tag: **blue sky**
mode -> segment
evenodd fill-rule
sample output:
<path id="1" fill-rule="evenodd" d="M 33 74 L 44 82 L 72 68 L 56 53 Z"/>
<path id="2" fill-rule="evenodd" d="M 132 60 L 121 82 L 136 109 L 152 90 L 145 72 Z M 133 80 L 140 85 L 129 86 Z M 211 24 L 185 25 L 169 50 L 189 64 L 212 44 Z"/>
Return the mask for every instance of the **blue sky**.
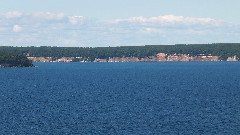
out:
<path id="1" fill-rule="evenodd" d="M 42 46 L 40 45 L 55 46 L 108 46 L 141 45 L 150 44 L 167 44 L 190 43 L 205 43 L 228 42 L 240 42 L 240 23 L 239 10 L 240 0 L 221 1 L 217 0 L 172 0 L 170 1 L 164 0 L 103 0 L 99 1 L 95 0 L 20 0 L 2 0 L 0 3 L 1 7 L 0 12 L 0 45 L 21 46 Z"/>

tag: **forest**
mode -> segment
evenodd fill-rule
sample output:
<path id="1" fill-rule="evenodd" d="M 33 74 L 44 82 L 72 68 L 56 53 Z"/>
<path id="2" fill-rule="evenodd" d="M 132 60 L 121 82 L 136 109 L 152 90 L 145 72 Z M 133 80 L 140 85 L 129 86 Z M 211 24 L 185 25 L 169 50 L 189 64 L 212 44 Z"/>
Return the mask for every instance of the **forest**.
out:
<path id="1" fill-rule="evenodd" d="M 27 57 L 23 55 L 12 55 L 4 53 L 0 53 L 0 67 L 32 67 L 33 65 L 31 61 L 27 59 Z"/>
<path id="2" fill-rule="evenodd" d="M 18 55 L 22 55 L 32 57 L 51 57 L 55 58 L 68 57 L 79 57 L 87 59 L 92 61 L 96 58 L 102 59 L 106 59 L 114 57 L 135 57 L 142 58 L 150 56 L 154 56 L 158 53 L 162 52 L 168 54 L 188 54 L 191 56 L 202 55 L 200 54 L 219 56 L 221 60 L 226 60 L 228 57 L 236 55 L 240 59 L 240 43 L 214 43 L 212 44 L 187 44 L 165 45 L 155 45 L 135 46 L 131 46 L 109 47 L 56 47 L 46 46 L 36 47 L 32 46 L 28 47 L 23 47 L 1 46 L 0 49 L 0 54 L 3 53 Z"/>

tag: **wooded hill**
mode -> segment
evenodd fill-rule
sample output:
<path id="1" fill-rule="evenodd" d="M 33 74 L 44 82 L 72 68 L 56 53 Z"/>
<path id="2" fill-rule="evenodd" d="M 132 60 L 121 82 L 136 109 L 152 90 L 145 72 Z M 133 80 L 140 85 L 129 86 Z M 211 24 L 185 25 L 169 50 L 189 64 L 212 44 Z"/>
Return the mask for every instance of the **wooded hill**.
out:
<path id="1" fill-rule="evenodd" d="M 51 57 L 55 58 L 68 57 L 81 57 L 90 61 L 93 61 L 95 58 L 106 59 L 114 57 L 134 57 L 143 58 L 149 56 L 154 56 L 158 53 L 162 52 L 168 54 L 189 54 L 190 56 L 194 56 L 202 54 L 208 55 L 210 54 L 216 56 L 220 56 L 220 60 L 226 60 L 228 57 L 236 55 L 240 59 L 240 43 L 215 43 L 213 44 L 188 44 L 166 45 L 156 45 L 136 46 L 132 46 L 110 47 L 51 47 L 47 46 L 35 47 L 10 47 L 4 46 L 0 47 L 0 54 L 4 52 L 10 54 L 21 55 L 25 55 L 33 57 Z"/>
<path id="2" fill-rule="evenodd" d="M 0 67 L 32 67 L 33 65 L 31 61 L 26 58 L 28 57 L 21 55 L 12 55 L 4 53 L 0 53 Z"/>

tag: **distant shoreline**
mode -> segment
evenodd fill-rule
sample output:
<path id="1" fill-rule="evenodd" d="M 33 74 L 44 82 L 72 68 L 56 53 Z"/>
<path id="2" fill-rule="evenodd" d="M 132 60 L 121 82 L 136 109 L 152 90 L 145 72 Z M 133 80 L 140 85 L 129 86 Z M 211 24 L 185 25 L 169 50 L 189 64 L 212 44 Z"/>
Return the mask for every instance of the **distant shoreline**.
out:
<path id="1" fill-rule="evenodd" d="M 136 57 L 118 57 L 100 58 L 96 58 L 92 60 L 85 59 L 83 60 L 79 60 L 82 58 L 76 57 L 63 57 L 59 58 L 47 57 L 26 57 L 30 60 L 34 62 L 110 62 L 108 63 L 115 62 L 192 62 L 197 61 L 201 62 L 210 61 L 237 61 L 240 59 L 236 56 L 231 56 L 229 57 L 225 60 L 220 59 L 220 57 L 219 56 L 207 55 L 201 55 L 191 56 L 187 54 L 176 54 L 170 55 L 163 53 L 159 53 L 154 56 L 149 56 L 140 58 Z"/>
<path id="2" fill-rule="evenodd" d="M 8 54 L 21 55 L 27 57 L 27 59 L 33 62 L 157 62 L 180 61 L 188 62 L 195 61 L 240 61 L 240 43 L 214 43 L 212 44 L 188 44 L 166 45 L 156 45 L 134 46 L 106 47 L 55 47 L 49 46 L 33 47 L 12 47 L 8 46 L 2 47 L 0 45 L 0 54 Z M 1 60 L 5 61 L 5 57 Z"/>
<path id="3" fill-rule="evenodd" d="M 148 62 L 144 61 L 146 62 L 32 62 L 35 63 L 54 63 L 58 64 L 65 63 L 225 63 L 223 62 L 232 63 L 236 63 L 240 62 L 240 61 L 168 61 L 158 62 L 154 61 L 152 62 Z M 35 65 L 34 67 L 36 67 Z"/>
<path id="4" fill-rule="evenodd" d="M 14 68 L 27 67 L 31 67 L 35 66 L 33 65 L 31 60 L 29 60 L 26 56 L 22 55 L 6 54 L 0 54 L 0 68 Z"/>
<path id="5" fill-rule="evenodd" d="M 14 65 L 4 64 L 0 64 L 0 68 L 23 68 L 32 67 L 36 67 L 34 65 L 30 66 L 22 66 Z"/>

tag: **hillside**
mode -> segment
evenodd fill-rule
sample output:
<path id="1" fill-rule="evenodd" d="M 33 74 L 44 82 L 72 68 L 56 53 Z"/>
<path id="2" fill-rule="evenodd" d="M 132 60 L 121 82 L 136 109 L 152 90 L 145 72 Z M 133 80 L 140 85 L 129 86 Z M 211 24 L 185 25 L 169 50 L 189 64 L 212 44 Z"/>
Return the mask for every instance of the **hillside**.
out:
<path id="1" fill-rule="evenodd" d="M 13 55 L 5 54 L 0 54 L 0 68 L 13 67 L 31 67 L 33 66 L 32 62 L 28 59 L 27 58 L 26 56 Z"/>
<path id="2" fill-rule="evenodd" d="M 236 57 L 240 58 L 240 43 L 216 43 L 214 44 L 191 44 L 185 45 L 187 44 L 169 45 L 157 45 L 135 46 L 131 46 L 109 47 L 49 47 L 51 46 L 31 47 L 0 47 L 0 53 L 3 52 L 13 53 L 17 55 L 24 55 L 30 57 L 51 57 L 55 59 L 65 57 L 76 57 L 83 60 L 92 61 L 96 59 L 107 59 L 115 57 L 130 57 L 143 58 L 151 56 L 156 56 L 159 52 L 165 53 L 169 55 L 176 54 L 186 54 L 190 56 L 195 56 L 204 54 L 205 55 L 219 56 L 219 60 L 227 60 L 228 57 L 236 56 Z"/>

